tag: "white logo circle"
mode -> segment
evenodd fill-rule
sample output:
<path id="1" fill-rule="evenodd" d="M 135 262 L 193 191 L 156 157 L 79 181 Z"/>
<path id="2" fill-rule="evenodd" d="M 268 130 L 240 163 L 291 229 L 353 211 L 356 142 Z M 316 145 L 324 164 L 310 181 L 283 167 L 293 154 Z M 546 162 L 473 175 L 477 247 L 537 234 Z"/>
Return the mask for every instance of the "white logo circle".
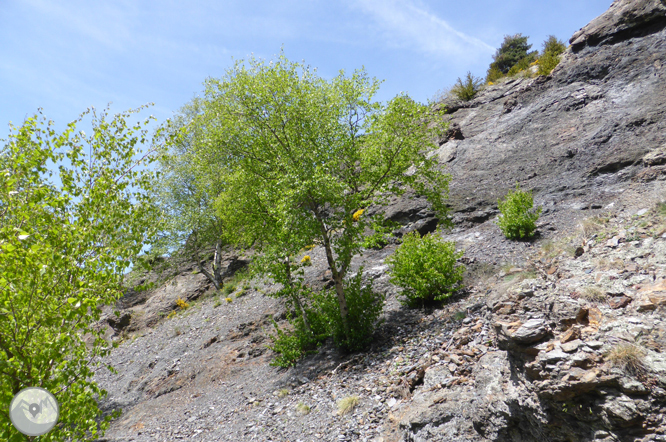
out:
<path id="1" fill-rule="evenodd" d="M 10 404 L 10 419 L 15 428 L 22 433 L 28 436 L 40 436 L 50 431 L 57 424 L 59 413 L 59 406 L 54 396 L 48 391 L 42 388 L 36 387 L 30 387 L 22 390 L 14 396 Z"/>

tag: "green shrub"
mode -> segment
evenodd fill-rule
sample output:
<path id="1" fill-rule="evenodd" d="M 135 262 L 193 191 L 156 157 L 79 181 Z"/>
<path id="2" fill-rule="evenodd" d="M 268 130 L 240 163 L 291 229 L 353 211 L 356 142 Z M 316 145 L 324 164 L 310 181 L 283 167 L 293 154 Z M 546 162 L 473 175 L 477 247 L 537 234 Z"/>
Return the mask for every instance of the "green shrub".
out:
<path id="1" fill-rule="evenodd" d="M 488 69 L 486 79 L 486 83 L 491 84 L 495 83 L 497 81 L 505 76 L 505 74 L 500 71 L 497 67 L 490 65 L 492 66 Z"/>
<path id="2" fill-rule="evenodd" d="M 276 355 L 269 365 L 287 368 L 293 366 L 304 354 L 306 346 L 304 346 L 302 337 L 297 330 L 287 331 L 280 329 L 275 321 L 273 324 L 275 328 L 276 334 L 269 336 L 272 342 L 269 347 Z"/>
<path id="3" fill-rule="evenodd" d="M 223 288 L 223 292 L 225 295 L 229 295 L 232 293 L 236 290 L 236 285 L 232 283 L 226 283 Z"/>
<path id="4" fill-rule="evenodd" d="M 328 321 L 318 303 L 318 298 L 311 291 L 304 291 L 300 293 L 303 298 L 305 314 L 309 327 L 305 324 L 303 316 L 300 311 L 295 311 L 293 315 L 289 314 L 287 319 L 290 324 L 290 330 L 280 329 L 274 320 L 273 323 L 276 333 L 269 336 L 272 342 L 269 347 L 276 355 L 270 365 L 286 368 L 293 366 L 296 362 L 308 353 L 316 349 L 320 343 L 330 336 Z M 294 308 L 293 303 L 288 303 L 289 308 Z"/>
<path id="5" fill-rule="evenodd" d="M 402 245 L 387 259 L 387 263 L 392 266 L 390 281 L 403 289 L 402 294 L 404 298 L 401 303 L 413 306 L 433 301 L 439 301 L 449 297 L 452 293 L 459 289 L 463 279 L 464 267 L 455 263 L 464 254 L 460 252 L 456 253 L 454 242 L 444 242 L 440 237 L 429 234 L 421 238 L 417 232 L 413 232 L 404 236 Z"/>
<path id="6" fill-rule="evenodd" d="M 468 71 L 464 80 L 459 77 L 455 85 L 451 89 L 451 94 L 457 98 L 464 101 L 468 101 L 474 98 L 480 89 L 484 81 L 480 78 L 475 77 Z"/>
<path id="7" fill-rule="evenodd" d="M 539 66 L 537 74 L 545 76 L 550 74 L 555 67 L 559 64 L 559 56 L 551 54 L 552 53 L 548 53 L 543 55 L 539 59 Z"/>
<path id="8" fill-rule="evenodd" d="M 555 55 L 559 55 L 565 52 L 566 48 L 565 44 L 554 36 L 550 35 L 547 40 L 543 44 L 543 53 L 550 53 Z"/>
<path id="9" fill-rule="evenodd" d="M 305 355 L 315 349 L 328 337 L 332 337 L 335 345 L 345 351 L 355 351 L 364 349 L 371 342 L 374 329 L 378 325 L 383 306 L 384 296 L 373 292 L 371 287 L 362 285 L 362 267 L 356 275 L 345 282 L 345 292 L 348 309 L 348 317 L 350 328 L 349 335 L 345 331 L 335 290 L 325 290 L 319 293 L 305 292 L 301 293 L 309 328 L 305 325 L 303 317 L 299 312 L 288 318 L 291 326 L 289 330 L 280 329 L 274 321 L 276 334 L 269 336 L 273 344 L 268 347 L 277 354 L 270 365 L 288 368 L 292 366 Z"/>
<path id="10" fill-rule="evenodd" d="M 276 333 L 269 336 L 272 342 L 269 347 L 276 355 L 270 365 L 286 368 L 293 366 L 295 363 L 309 352 L 315 349 L 321 341 L 311 330 L 309 332 L 305 325 L 301 316 L 297 315 L 296 317 L 288 319 L 293 329 L 289 330 L 280 329 L 275 320 L 273 323 Z"/>
<path id="11" fill-rule="evenodd" d="M 529 54 L 525 57 L 521 59 L 514 65 L 510 68 L 507 75 L 514 76 L 523 71 L 529 69 L 530 65 L 537 60 L 538 52 L 534 52 Z"/>
<path id="12" fill-rule="evenodd" d="M 554 68 L 559 64 L 561 54 L 566 50 L 566 46 L 554 36 L 550 36 L 543 44 L 543 51 L 539 59 L 539 64 L 538 75 L 549 75 Z"/>
<path id="13" fill-rule="evenodd" d="M 371 285 L 362 285 L 362 276 L 363 268 L 360 268 L 355 276 L 345 281 L 345 291 L 348 310 L 348 318 L 350 330 L 348 336 L 345 332 L 336 294 L 334 290 L 327 290 L 319 293 L 316 300 L 317 305 L 327 326 L 330 335 L 333 339 L 335 345 L 345 351 L 355 351 L 365 349 L 374 337 L 372 337 L 375 327 L 380 323 L 379 318 L 383 308 L 384 294 L 373 293 Z"/>
<path id="14" fill-rule="evenodd" d="M 394 230 L 398 227 L 397 223 L 390 221 L 385 221 L 378 219 L 371 224 L 373 232 L 372 234 L 364 237 L 362 245 L 364 248 L 380 250 L 388 244 Z"/>
<path id="15" fill-rule="evenodd" d="M 493 57 L 494 61 L 490 64 L 490 69 L 495 69 L 504 74 L 508 73 L 511 68 L 521 60 L 529 55 L 528 52 L 532 45 L 527 44 L 528 37 L 517 34 L 510 36 L 505 36 L 502 44 Z"/>
<path id="16" fill-rule="evenodd" d="M 520 239 L 532 236 L 536 228 L 536 221 L 539 217 L 542 209 L 533 210 L 533 199 L 532 192 L 522 191 L 517 183 L 515 190 L 508 193 L 505 199 L 497 201 L 501 213 L 498 223 L 501 230 L 507 239 Z"/>

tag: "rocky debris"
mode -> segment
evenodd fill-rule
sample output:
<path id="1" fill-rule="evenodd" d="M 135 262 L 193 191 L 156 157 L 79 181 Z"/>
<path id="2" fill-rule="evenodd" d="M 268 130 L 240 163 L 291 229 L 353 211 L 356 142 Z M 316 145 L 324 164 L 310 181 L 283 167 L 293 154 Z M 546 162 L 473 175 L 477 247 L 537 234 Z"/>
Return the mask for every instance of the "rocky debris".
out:
<path id="1" fill-rule="evenodd" d="M 666 324 L 662 319 L 664 304 L 646 310 L 632 301 L 661 297 L 666 291 L 666 240 L 661 230 L 666 224 L 666 217 L 656 211 L 637 211 L 640 215 L 611 218 L 590 237 L 573 236 L 574 240 L 583 242 L 585 252 L 578 257 L 563 250 L 537 253 L 531 258 L 536 277 L 516 282 L 507 288 L 500 283 L 489 293 L 481 310 L 491 341 L 483 353 L 463 375 L 464 381 L 455 383 L 458 354 L 472 338 L 455 340 L 458 352 L 448 356 L 448 363 L 433 365 L 426 370 L 423 385 L 415 390 L 413 400 L 397 407 L 392 431 L 404 440 L 464 441 L 483 440 L 591 440 L 602 435 L 609 440 L 660 440 L 666 437 L 666 421 L 662 410 L 666 384 L 665 372 Z M 625 232 L 618 247 L 609 247 L 604 238 L 618 231 Z M 500 272 L 498 278 L 509 278 L 523 270 L 518 268 Z M 465 324 L 451 336 L 456 338 L 470 330 Z M 622 348 L 638 348 L 636 355 L 621 353 Z M 633 356 L 637 365 L 633 371 L 625 366 Z M 479 348 L 473 342 L 466 347 Z"/>

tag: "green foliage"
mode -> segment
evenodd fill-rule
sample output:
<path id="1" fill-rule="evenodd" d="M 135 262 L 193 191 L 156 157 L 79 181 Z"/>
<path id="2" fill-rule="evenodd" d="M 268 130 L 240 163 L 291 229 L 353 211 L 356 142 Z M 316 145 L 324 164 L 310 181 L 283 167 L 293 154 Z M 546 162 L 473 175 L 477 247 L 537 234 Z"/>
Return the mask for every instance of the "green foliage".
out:
<path id="1" fill-rule="evenodd" d="M 455 251 L 455 243 L 443 241 L 440 237 L 430 234 L 421 237 L 416 231 L 404 236 L 402 245 L 386 261 L 391 267 L 391 282 L 402 288 L 403 303 L 412 306 L 421 305 L 427 302 L 444 300 L 459 288 L 463 278 L 464 266 L 455 264 L 464 253 Z"/>
<path id="2" fill-rule="evenodd" d="M 100 359 L 111 351 L 95 324 L 100 318 L 103 305 L 113 305 L 123 292 L 123 273 L 157 229 L 159 213 L 148 196 L 156 177 L 144 167 L 151 163 L 153 158 L 150 152 L 140 157 L 139 145 L 147 141 L 147 121 L 130 124 L 134 110 L 111 117 L 89 110 L 59 134 L 41 115 L 29 118 L 18 128 L 13 128 L 8 140 L 0 150 L 0 439 L 8 441 L 26 440 L 10 423 L 7 411 L 12 396 L 25 387 L 40 386 L 52 392 L 60 405 L 59 422 L 51 432 L 38 439 L 46 441 L 87 440 L 99 438 L 117 412 L 102 418 L 97 401 L 107 394 L 91 379 Z M 92 121 L 92 133 L 89 137 L 75 128 L 88 115 Z"/>
<path id="3" fill-rule="evenodd" d="M 387 221 L 383 220 L 383 216 L 380 215 L 373 219 L 370 225 L 373 233 L 364 237 L 362 244 L 363 248 L 380 250 L 388 244 L 393 231 L 398 227 L 398 223 L 391 221 Z"/>
<path id="4" fill-rule="evenodd" d="M 505 76 L 505 74 L 500 71 L 497 67 L 491 65 L 487 72 L 486 81 L 488 83 L 494 83 Z"/>
<path id="5" fill-rule="evenodd" d="M 345 281 L 345 292 L 349 309 L 350 332 L 347 333 L 341 317 L 336 293 L 332 290 L 315 293 L 304 288 L 300 298 L 305 300 L 300 304 L 305 314 L 289 316 L 290 330 L 281 330 L 275 322 L 276 334 L 270 336 L 273 343 L 270 348 L 277 354 L 271 364 L 282 367 L 288 367 L 292 366 L 307 353 L 313 350 L 328 337 L 332 337 L 336 345 L 346 351 L 355 351 L 364 349 L 371 342 L 373 331 L 379 322 L 383 306 L 384 296 L 373 292 L 370 286 L 363 286 L 362 281 L 362 267 L 355 276 Z"/>
<path id="6" fill-rule="evenodd" d="M 533 199 L 532 192 L 522 191 L 517 183 L 515 190 L 508 193 L 505 199 L 497 201 L 501 213 L 498 223 L 500 228 L 507 239 L 520 239 L 532 236 L 536 228 L 536 221 L 539 217 L 542 209 L 540 207 L 535 211 L 533 211 Z"/>
<path id="7" fill-rule="evenodd" d="M 497 70 L 504 74 L 507 74 L 511 68 L 524 58 L 528 56 L 528 52 L 532 45 L 527 44 L 528 37 L 521 34 L 510 35 L 505 36 L 502 44 L 493 57 L 494 61 L 490 66 L 490 70 Z"/>
<path id="8" fill-rule="evenodd" d="M 317 308 L 304 307 L 305 314 L 290 315 L 288 319 L 290 326 L 289 330 L 280 329 L 275 320 L 273 323 L 276 333 L 269 336 L 272 342 L 270 348 L 276 355 L 270 365 L 286 368 L 293 366 L 296 362 L 309 352 L 313 350 L 330 335 L 325 319 Z M 308 293 L 310 299 L 312 292 Z"/>
<path id="9" fill-rule="evenodd" d="M 554 36 L 551 35 L 543 44 L 543 50 L 541 55 L 539 58 L 539 64 L 538 75 L 549 75 L 554 68 L 559 64 L 561 54 L 566 50 L 566 46 Z"/>
<path id="10" fill-rule="evenodd" d="M 189 123 L 204 111 L 202 99 L 195 99 L 183 108 L 173 119 L 167 121 L 163 127 L 165 135 L 171 137 L 174 142 L 164 145 L 160 152 L 158 168 L 159 172 L 159 182 L 156 187 L 159 204 L 164 216 L 159 240 L 155 245 L 152 254 L 168 254 L 176 251 L 186 259 L 195 261 L 199 269 L 215 286 L 218 290 L 222 288 L 221 263 L 221 248 L 224 243 L 225 232 L 224 227 L 213 205 L 214 198 L 222 191 L 224 185 L 223 174 L 219 169 L 222 165 L 215 163 L 201 162 L 198 167 L 193 167 L 198 158 L 194 156 L 197 148 L 202 142 L 202 132 L 197 126 Z M 213 245 L 217 247 L 211 273 L 204 265 L 201 254 Z"/>
<path id="11" fill-rule="evenodd" d="M 517 63 L 510 68 L 507 74 L 509 76 L 514 76 L 521 72 L 525 71 L 531 67 L 529 66 L 537 60 L 538 52 L 532 52 L 518 61 Z"/>
<path id="12" fill-rule="evenodd" d="M 543 43 L 543 49 L 542 53 L 550 53 L 555 55 L 559 55 L 565 52 L 566 48 L 565 44 L 561 40 L 557 39 L 554 35 L 550 35 Z"/>
<path id="13" fill-rule="evenodd" d="M 329 81 L 318 76 L 316 71 L 305 65 L 291 62 L 282 55 L 268 63 L 255 59 L 236 63 L 222 79 L 208 79 L 201 110 L 184 129 L 197 135 L 197 142 L 191 144 L 186 163 L 203 188 L 211 179 L 222 183 L 213 204 L 231 242 L 237 246 L 253 246 L 259 253 L 252 267 L 285 287 L 279 294 L 292 302 L 297 313 L 303 316 L 306 309 L 299 273 L 303 267 L 292 262 L 305 246 L 322 244 L 335 286 L 337 306 L 345 336 L 336 341 L 356 346 L 351 317 L 350 297 L 346 292 L 345 279 L 353 256 L 361 251 L 364 234 L 372 221 L 359 210 L 411 189 L 430 200 L 441 219 L 447 221 L 444 200 L 447 194 L 449 177 L 441 172 L 437 159 L 428 156 L 428 150 L 445 124 L 439 111 L 401 94 L 386 104 L 372 101 L 380 83 L 361 70 L 347 76 L 343 73 Z M 309 327 L 304 315 L 304 328 Z"/>
<path id="14" fill-rule="evenodd" d="M 349 310 L 348 317 L 349 330 L 345 330 L 345 322 L 341 316 L 336 292 L 332 290 L 324 291 L 316 296 L 316 305 L 324 320 L 329 334 L 333 339 L 335 345 L 344 350 L 351 352 L 365 349 L 373 339 L 373 331 L 379 323 L 385 297 L 382 293 L 373 293 L 371 285 L 363 285 L 362 280 L 363 268 L 360 268 L 356 275 L 349 279 L 345 280 L 345 291 L 346 299 Z"/>
<path id="15" fill-rule="evenodd" d="M 274 321 L 275 334 L 269 336 L 272 342 L 269 347 L 276 355 L 269 365 L 285 368 L 292 367 L 312 346 L 312 342 L 307 338 L 311 335 L 305 330 L 296 328 L 296 329 L 289 331 L 282 330 Z"/>
<path id="16" fill-rule="evenodd" d="M 468 71 L 464 80 L 459 77 L 455 85 L 451 89 L 451 94 L 457 98 L 464 101 L 468 101 L 474 98 L 481 88 L 483 84 L 483 80 L 481 78 L 475 77 Z"/>

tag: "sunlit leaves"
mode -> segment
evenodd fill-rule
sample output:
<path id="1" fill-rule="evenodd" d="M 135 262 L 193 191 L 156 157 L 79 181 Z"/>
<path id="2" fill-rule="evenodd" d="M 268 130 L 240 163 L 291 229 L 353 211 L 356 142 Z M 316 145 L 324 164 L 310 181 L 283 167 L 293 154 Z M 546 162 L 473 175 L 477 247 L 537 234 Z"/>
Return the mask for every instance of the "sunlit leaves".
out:
<path id="1" fill-rule="evenodd" d="M 80 120 L 70 123 L 62 133 L 56 133 L 52 123 L 38 117 L 29 118 L 22 126 L 15 128 L 4 146 L 0 147 L 0 202 L 0 405 L 6 410 L 13 395 L 26 386 L 40 386 L 53 392 L 61 405 L 60 425 L 39 440 L 82 440 L 99 435 L 108 424 L 108 417 L 102 419 L 95 399 L 106 394 L 90 380 L 99 358 L 107 354 L 110 348 L 93 325 L 100 318 L 102 305 L 112 304 L 121 294 L 122 273 L 158 227 L 158 212 L 149 196 L 155 176 L 137 164 L 139 157 L 138 140 L 146 137 L 147 129 L 142 125 L 129 127 L 126 122 L 132 117 L 133 111 L 110 117 L 91 110 L 83 114 L 91 117 L 93 132 L 89 137 L 75 131 Z M 22 439 L 9 423 L 7 414 L 0 411 L 0 436 L 2 440 Z M 52 169 L 59 174 L 59 186 L 52 179 Z M 144 166 L 152 161 L 153 155 L 143 157 Z"/>
<path id="2" fill-rule="evenodd" d="M 315 70 L 304 64 L 290 62 L 282 53 L 276 60 L 269 62 L 252 58 L 246 62 L 239 61 L 220 79 L 207 79 L 204 98 L 192 101 L 197 110 L 180 128 L 188 141 L 173 163 L 184 162 L 189 166 L 182 185 L 211 189 L 210 182 L 220 183 L 212 195 L 216 212 L 230 240 L 238 244 L 253 245 L 264 253 L 257 260 L 268 275 L 286 287 L 299 282 L 288 263 L 303 247 L 316 242 L 325 246 L 327 259 L 338 291 L 342 320 L 346 319 L 343 282 L 353 256 L 361 251 L 362 240 L 373 219 L 355 215 L 359 210 L 385 201 L 389 196 L 403 193 L 410 188 L 429 199 L 442 220 L 446 220 L 444 202 L 448 189 L 448 178 L 427 151 L 445 126 L 442 114 L 401 94 L 386 104 L 373 101 L 380 83 L 361 69 L 347 76 L 343 71 L 330 81 L 318 76 Z"/>

